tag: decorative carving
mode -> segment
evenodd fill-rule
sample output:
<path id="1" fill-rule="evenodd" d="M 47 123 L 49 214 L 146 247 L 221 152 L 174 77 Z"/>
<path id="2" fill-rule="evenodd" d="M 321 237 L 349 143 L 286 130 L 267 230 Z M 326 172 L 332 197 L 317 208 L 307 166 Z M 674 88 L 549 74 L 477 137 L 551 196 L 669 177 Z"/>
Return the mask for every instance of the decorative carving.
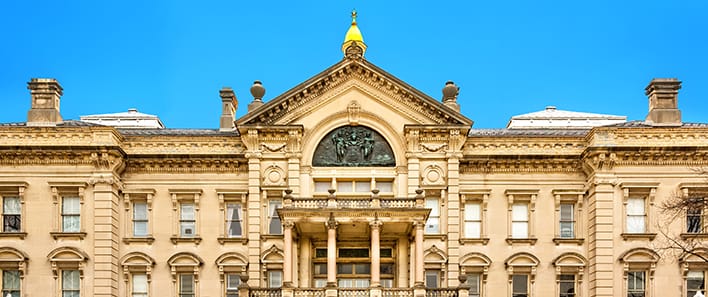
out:
<path id="1" fill-rule="evenodd" d="M 448 145 L 447 143 L 439 144 L 429 144 L 421 143 L 421 147 L 425 149 L 428 152 L 437 152 L 448 147 Z"/>
<path id="2" fill-rule="evenodd" d="M 422 184 L 425 186 L 437 186 L 446 184 L 445 178 L 445 174 L 444 169 L 437 165 L 438 164 L 434 164 L 426 167 L 422 173 Z"/>
<path id="3" fill-rule="evenodd" d="M 362 59 L 364 51 L 362 47 L 359 46 L 356 42 L 352 42 L 352 44 L 346 48 L 345 53 L 345 55 L 347 59 Z"/>
<path id="4" fill-rule="evenodd" d="M 273 164 L 264 169 L 263 180 L 263 186 L 285 186 L 286 184 L 287 173 L 279 166 L 275 164 Z"/>
<path id="5" fill-rule="evenodd" d="M 332 131 L 324 137 L 322 141 L 318 145 L 313 157 L 313 166 L 345 166 L 350 167 L 373 166 L 395 166 L 395 162 L 393 152 L 391 147 L 385 139 L 377 132 L 368 127 L 360 126 L 343 126 Z"/>
<path id="6" fill-rule="evenodd" d="M 279 152 L 284 151 L 285 147 L 286 147 L 287 143 L 278 144 L 274 145 L 270 145 L 266 143 L 261 143 L 260 146 L 262 151 L 277 152 Z"/>
<path id="7" fill-rule="evenodd" d="M 347 107 L 349 122 L 350 125 L 355 126 L 359 124 L 359 116 L 361 109 L 360 103 L 359 105 L 357 101 L 351 101 Z"/>

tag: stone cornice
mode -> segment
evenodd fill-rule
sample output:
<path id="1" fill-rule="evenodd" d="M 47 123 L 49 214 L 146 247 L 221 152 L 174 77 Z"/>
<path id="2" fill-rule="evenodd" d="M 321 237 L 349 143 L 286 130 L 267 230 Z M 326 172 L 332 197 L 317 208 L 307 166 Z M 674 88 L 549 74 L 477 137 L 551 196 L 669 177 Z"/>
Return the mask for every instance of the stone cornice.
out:
<path id="1" fill-rule="evenodd" d="M 202 154 L 206 153 L 213 154 L 223 154 L 228 155 L 237 154 L 241 154 L 246 150 L 240 138 L 236 137 L 216 136 L 202 136 L 182 137 L 160 136 L 130 136 L 125 139 L 122 146 L 128 155 L 147 155 L 164 154 L 173 155 L 188 154 Z"/>
<path id="2" fill-rule="evenodd" d="M 460 165 L 460 172 L 465 174 L 482 173 L 581 173 L 581 163 L 579 158 L 548 155 L 549 156 L 519 156 L 499 157 L 477 158 L 466 158 Z"/>
<path id="3" fill-rule="evenodd" d="M 115 129 L 111 127 L 0 127 L 0 146 L 118 146 L 125 138 Z"/>
<path id="4" fill-rule="evenodd" d="M 234 155 L 230 156 L 225 156 L 221 155 L 215 156 L 203 156 L 155 156 L 134 158 L 130 158 L 127 163 L 126 171 L 129 173 L 242 173 L 247 172 L 247 162 L 243 157 Z"/>
<path id="5" fill-rule="evenodd" d="M 463 151 L 465 158 L 477 156 L 520 155 L 549 155 L 578 156 L 585 150 L 586 146 L 585 141 L 581 138 L 560 138 L 546 137 L 542 138 L 538 137 L 528 138 L 502 138 L 486 137 L 484 138 L 467 138 L 463 147 Z"/>
<path id="6" fill-rule="evenodd" d="M 4 149 L 0 148 L 0 165 L 10 165 L 14 166 L 29 165 L 38 165 L 42 166 L 53 165 L 90 166 L 97 170 L 114 171 L 118 173 L 122 172 L 124 165 L 125 153 L 118 148 L 102 147 L 42 147 L 22 148 Z"/>
<path id="7" fill-rule="evenodd" d="M 586 143 L 590 147 L 614 147 L 618 146 L 639 147 L 670 147 L 693 146 L 699 146 L 708 147 L 708 128 L 696 127 L 687 128 L 651 127 L 633 127 L 629 128 L 609 127 L 598 127 L 591 130 L 585 138 Z"/>

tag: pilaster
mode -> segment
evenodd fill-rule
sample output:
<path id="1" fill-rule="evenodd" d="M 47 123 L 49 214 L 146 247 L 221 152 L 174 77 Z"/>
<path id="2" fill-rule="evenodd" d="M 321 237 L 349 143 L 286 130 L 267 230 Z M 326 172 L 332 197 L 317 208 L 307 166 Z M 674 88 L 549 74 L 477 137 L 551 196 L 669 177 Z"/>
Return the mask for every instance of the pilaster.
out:
<path id="1" fill-rule="evenodd" d="M 614 290 L 613 286 L 614 278 L 614 240 L 613 236 L 614 232 L 613 214 L 614 208 L 614 190 L 615 184 L 613 176 L 609 175 L 596 175 L 591 183 L 588 198 L 588 231 L 589 243 L 588 248 L 589 270 L 589 284 L 590 296 L 601 297 L 609 297 L 614 296 Z"/>
<path id="2" fill-rule="evenodd" d="M 106 174 L 94 177 L 89 181 L 93 186 L 93 192 L 94 206 L 93 213 L 94 221 L 93 225 L 94 231 L 94 257 L 93 261 L 94 267 L 94 280 L 92 296 L 118 297 L 119 261 L 120 248 L 119 245 L 120 240 L 119 223 L 119 197 L 118 192 L 120 188 L 120 182 L 118 178 L 112 174 Z"/>

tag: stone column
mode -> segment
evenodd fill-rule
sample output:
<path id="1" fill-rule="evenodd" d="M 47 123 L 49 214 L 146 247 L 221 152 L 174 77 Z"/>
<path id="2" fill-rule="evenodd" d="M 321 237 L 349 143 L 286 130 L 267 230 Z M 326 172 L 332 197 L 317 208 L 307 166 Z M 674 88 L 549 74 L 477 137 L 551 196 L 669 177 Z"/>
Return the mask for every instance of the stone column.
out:
<path id="1" fill-rule="evenodd" d="M 328 231 L 327 250 L 327 287 L 336 287 L 336 229 L 338 225 L 333 216 L 330 216 L 330 219 L 326 222 L 326 226 Z"/>
<path id="2" fill-rule="evenodd" d="M 295 224 L 291 221 L 285 221 L 283 224 L 283 231 L 284 243 L 283 250 L 284 254 L 283 273 L 283 287 L 292 287 L 293 271 L 292 269 L 293 265 L 293 256 L 292 249 L 293 251 L 292 238 L 292 230 Z"/>
<path id="3" fill-rule="evenodd" d="M 424 229 L 425 223 L 421 221 L 414 222 L 415 232 L 415 275 L 415 280 L 414 287 L 424 288 L 424 274 L 423 251 L 423 247 Z"/>
<path id="4" fill-rule="evenodd" d="M 408 268 L 409 256 L 409 240 L 407 236 L 399 238 L 398 243 L 398 255 L 396 261 L 398 272 L 397 276 L 398 278 L 398 283 L 397 287 L 402 288 L 409 288 L 409 272 Z"/>
<path id="5" fill-rule="evenodd" d="M 371 234 L 371 287 L 380 287 L 380 261 L 381 263 L 380 254 L 380 229 L 382 225 L 382 221 L 375 220 L 370 222 Z"/>

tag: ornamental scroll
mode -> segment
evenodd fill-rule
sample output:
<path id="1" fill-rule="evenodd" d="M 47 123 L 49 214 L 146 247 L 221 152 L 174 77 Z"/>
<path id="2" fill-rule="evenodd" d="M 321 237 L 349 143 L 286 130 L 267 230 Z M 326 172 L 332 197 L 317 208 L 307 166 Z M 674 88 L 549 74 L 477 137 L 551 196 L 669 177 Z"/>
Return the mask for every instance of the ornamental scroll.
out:
<path id="1" fill-rule="evenodd" d="M 377 132 L 368 127 L 360 126 L 344 126 L 336 129 L 327 134 L 318 145 L 313 156 L 313 166 L 360 167 L 391 167 L 395 166 L 395 161 L 392 149 L 386 140 Z"/>

